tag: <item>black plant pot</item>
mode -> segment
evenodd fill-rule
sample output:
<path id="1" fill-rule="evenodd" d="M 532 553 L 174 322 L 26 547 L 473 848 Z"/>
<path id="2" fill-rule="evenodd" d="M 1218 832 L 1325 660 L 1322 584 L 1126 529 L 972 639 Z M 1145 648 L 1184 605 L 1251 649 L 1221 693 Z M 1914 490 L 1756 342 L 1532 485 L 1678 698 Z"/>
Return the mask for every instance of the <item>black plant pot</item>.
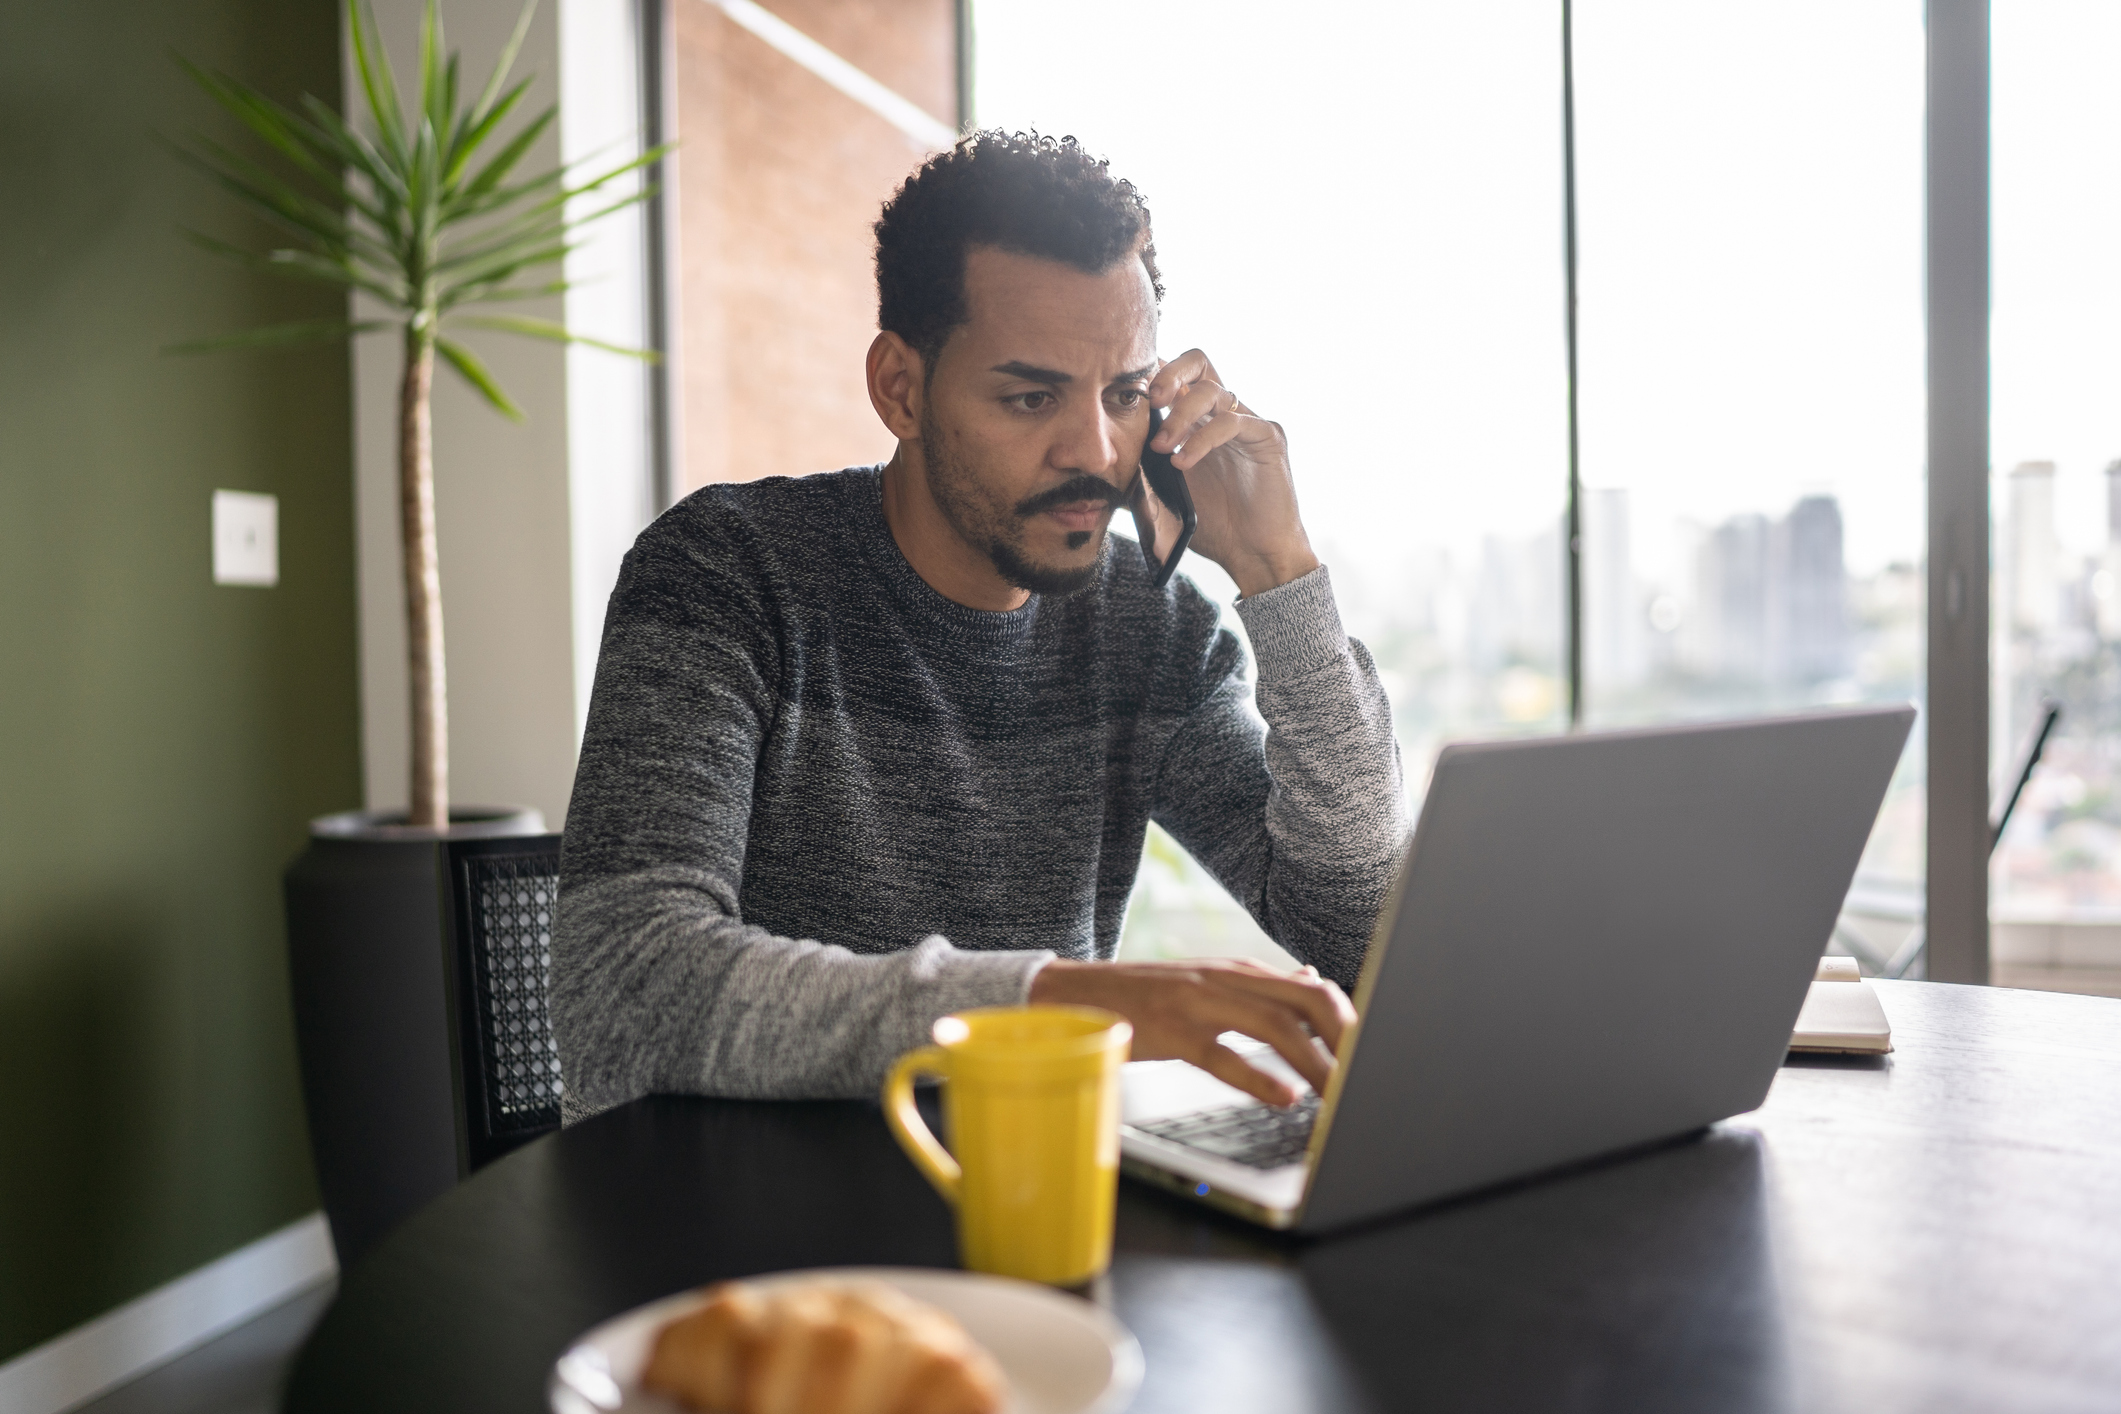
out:
<path id="1" fill-rule="evenodd" d="M 460 1181 L 461 1165 L 454 1101 L 446 952 L 447 868 L 441 859 L 450 840 L 544 833 L 543 816 L 528 808 L 465 807 L 453 810 L 447 831 L 407 826 L 403 814 L 349 812 L 313 820 L 310 845 L 285 874 L 290 974 L 306 1111 L 321 1195 L 341 1266 L 350 1267 L 412 1212 Z"/>

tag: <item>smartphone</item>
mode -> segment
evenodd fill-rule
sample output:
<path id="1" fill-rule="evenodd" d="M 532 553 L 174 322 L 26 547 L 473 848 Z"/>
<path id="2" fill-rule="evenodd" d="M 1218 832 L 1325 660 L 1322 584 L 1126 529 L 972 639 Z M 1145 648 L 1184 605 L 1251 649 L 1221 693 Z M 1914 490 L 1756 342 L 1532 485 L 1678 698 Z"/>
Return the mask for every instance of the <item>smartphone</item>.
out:
<path id="1" fill-rule="evenodd" d="M 1149 433 L 1139 460 L 1147 491 L 1138 493 L 1132 508 L 1142 552 L 1154 577 L 1154 586 L 1161 589 L 1170 580 L 1197 527 L 1197 515 L 1184 474 L 1176 468 L 1168 454 L 1155 451 L 1149 446 L 1164 422 L 1162 411 L 1151 407 Z M 1163 510 L 1160 516 L 1146 503 L 1150 494 Z"/>

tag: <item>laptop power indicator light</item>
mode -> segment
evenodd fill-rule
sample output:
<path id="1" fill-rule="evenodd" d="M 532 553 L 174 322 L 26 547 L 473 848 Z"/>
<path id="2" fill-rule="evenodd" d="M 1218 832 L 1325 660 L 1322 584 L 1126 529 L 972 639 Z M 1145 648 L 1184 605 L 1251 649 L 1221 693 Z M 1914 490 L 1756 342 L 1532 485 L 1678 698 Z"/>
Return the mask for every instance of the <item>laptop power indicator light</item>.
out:
<path id="1" fill-rule="evenodd" d="M 1194 1189 L 1195 1196 L 1207 1196 L 1210 1191 L 1210 1184 L 1203 1182 L 1197 1184 Z"/>

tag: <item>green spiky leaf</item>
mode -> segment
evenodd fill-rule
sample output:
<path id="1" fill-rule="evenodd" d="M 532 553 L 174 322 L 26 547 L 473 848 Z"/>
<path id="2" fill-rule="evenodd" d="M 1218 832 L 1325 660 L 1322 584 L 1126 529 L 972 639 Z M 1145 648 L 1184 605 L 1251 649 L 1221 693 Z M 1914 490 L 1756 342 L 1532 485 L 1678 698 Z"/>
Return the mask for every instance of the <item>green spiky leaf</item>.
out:
<path id="1" fill-rule="evenodd" d="M 507 395 L 481 361 L 466 348 L 444 337 L 436 337 L 435 350 L 494 407 L 512 420 L 522 422 L 525 416 Z"/>
<path id="2" fill-rule="evenodd" d="M 509 78 L 535 12 L 535 0 L 527 4 L 476 100 L 463 103 L 459 57 L 448 52 L 440 6 L 428 0 L 420 19 L 417 92 L 402 100 L 368 0 L 343 0 L 343 19 L 364 121 L 351 121 L 311 95 L 285 106 L 227 75 L 178 60 L 195 83 L 293 172 L 290 178 L 205 138 L 197 139 L 182 155 L 250 211 L 293 239 L 261 252 L 197 233 L 187 233 L 201 247 L 260 271 L 362 292 L 391 310 L 393 322 L 430 338 L 435 320 L 452 308 L 549 297 L 570 288 L 566 279 L 539 279 L 530 273 L 562 262 L 580 246 L 576 230 L 653 194 L 649 187 L 622 193 L 585 214 L 569 206 L 665 156 L 666 146 L 581 177 L 593 157 L 521 178 L 518 170 L 557 120 L 554 106 L 518 122 L 531 81 Z M 252 330 L 176 346 L 186 352 L 346 337 L 385 324 L 326 320 Z M 462 321 L 492 330 L 591 346 L 636 358 L 656 355 L 574 335 L 553 320 L 497 317 Z M 521 416 L 478 359 L 461 345 L 438 339 L 434 346 L 446 362 L 505 414 Z"/>
<path id="3" fill-rule="evenodd" d="M 260 271 L 288 278 L 362 290 L 394 308 L 404 302 L 404 291 L 350 261 L 335 261 L 312 252 L 282 248 L 259 254 L 195 231 L 186 230 L 182 233 L 194 244 L 215 254 Z"/>
<path id="4" fill-rule="evenodd" d="M 459 194 L 463 201 L 474 200 L 493 191 L 502 182 L 557 116 L 557 106 L 550 106 L 538 115 L 490 160 Z"/>
<path id="5" fill-rule="evenodd" d="M 469 326 L 549 340 L 566 344 L 578 344 L 654 363 L 660 361 L 660 354 L 656 350 L 627 347 L 571 332 L 561 323 L 525 316 L 478 316 L 461 318 L 458 322 Z"/>
<path id="6" fill-rule="evenodd" d="M 445 106 L 444 59 L 442 29 L 436 0 L 427 0 L 423 10 L 420 35 L 419 72 L 420 111 L 425 120 L 438 131 L 442 130 L 449 116 Z"/>
<path id="7" fill-rule="evenodd" d="M 372 120 L 376 123 L 384 150 L 402 168 L 409 155 L 406 127 L 399 105 L 395 78 L 388 57 L 375 33 L 373 11 L 358 0 L 347 0 L 346 7 L 351 44 L 355 57 L 357 71 Z M 368 11 L 365 24 L 362 17 L 364 9 Z"/>
<path id="8" fill-rule="evenodd" d="M 516 57 L 527 35 L 536 7 L 537 0 L 527 0 L 509 39 L 504 45 L 487 84 L 468 114 L 474 126 L 483 121 L 490 113 L 497 97 L 505 86 Z"/>
<path id="9" fill-rule="evenodd" d="M 524 80 L 504 94 L 491 110 L 482 116 L 467 114 L 465 123 L 452 144 L 450 162 L 444 179 L 452 185 L 460 180 L 463 172 L 484 143 L 508 116 L 531 86 L 532 80 Z"/>
<path id="10" fill-rule="evenodd" d="M 508 302 L 553 297 L 578 287 L 582 282 L 560 280 L 537 285 L 492 286 L 454 295 L 448 301 L 449 306 L 476 303 Z"/>

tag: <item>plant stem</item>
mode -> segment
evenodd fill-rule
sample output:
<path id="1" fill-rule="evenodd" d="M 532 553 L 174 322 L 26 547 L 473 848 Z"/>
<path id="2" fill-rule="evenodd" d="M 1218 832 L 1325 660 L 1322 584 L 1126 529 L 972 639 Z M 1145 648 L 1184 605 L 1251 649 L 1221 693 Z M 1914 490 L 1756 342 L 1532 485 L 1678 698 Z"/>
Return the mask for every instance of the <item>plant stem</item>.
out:
<path id="1" fill-rule="evenodd" d="M 411 710 L 411 772 L 409 824 L 442 829 L 448 825 L 448 730 L 443 625 L 433 484 L 431 397 L 435 355 L 432 322 L 415 320 L 406 327 L 405 362 L 400 401 L 400 483 Z"/>

